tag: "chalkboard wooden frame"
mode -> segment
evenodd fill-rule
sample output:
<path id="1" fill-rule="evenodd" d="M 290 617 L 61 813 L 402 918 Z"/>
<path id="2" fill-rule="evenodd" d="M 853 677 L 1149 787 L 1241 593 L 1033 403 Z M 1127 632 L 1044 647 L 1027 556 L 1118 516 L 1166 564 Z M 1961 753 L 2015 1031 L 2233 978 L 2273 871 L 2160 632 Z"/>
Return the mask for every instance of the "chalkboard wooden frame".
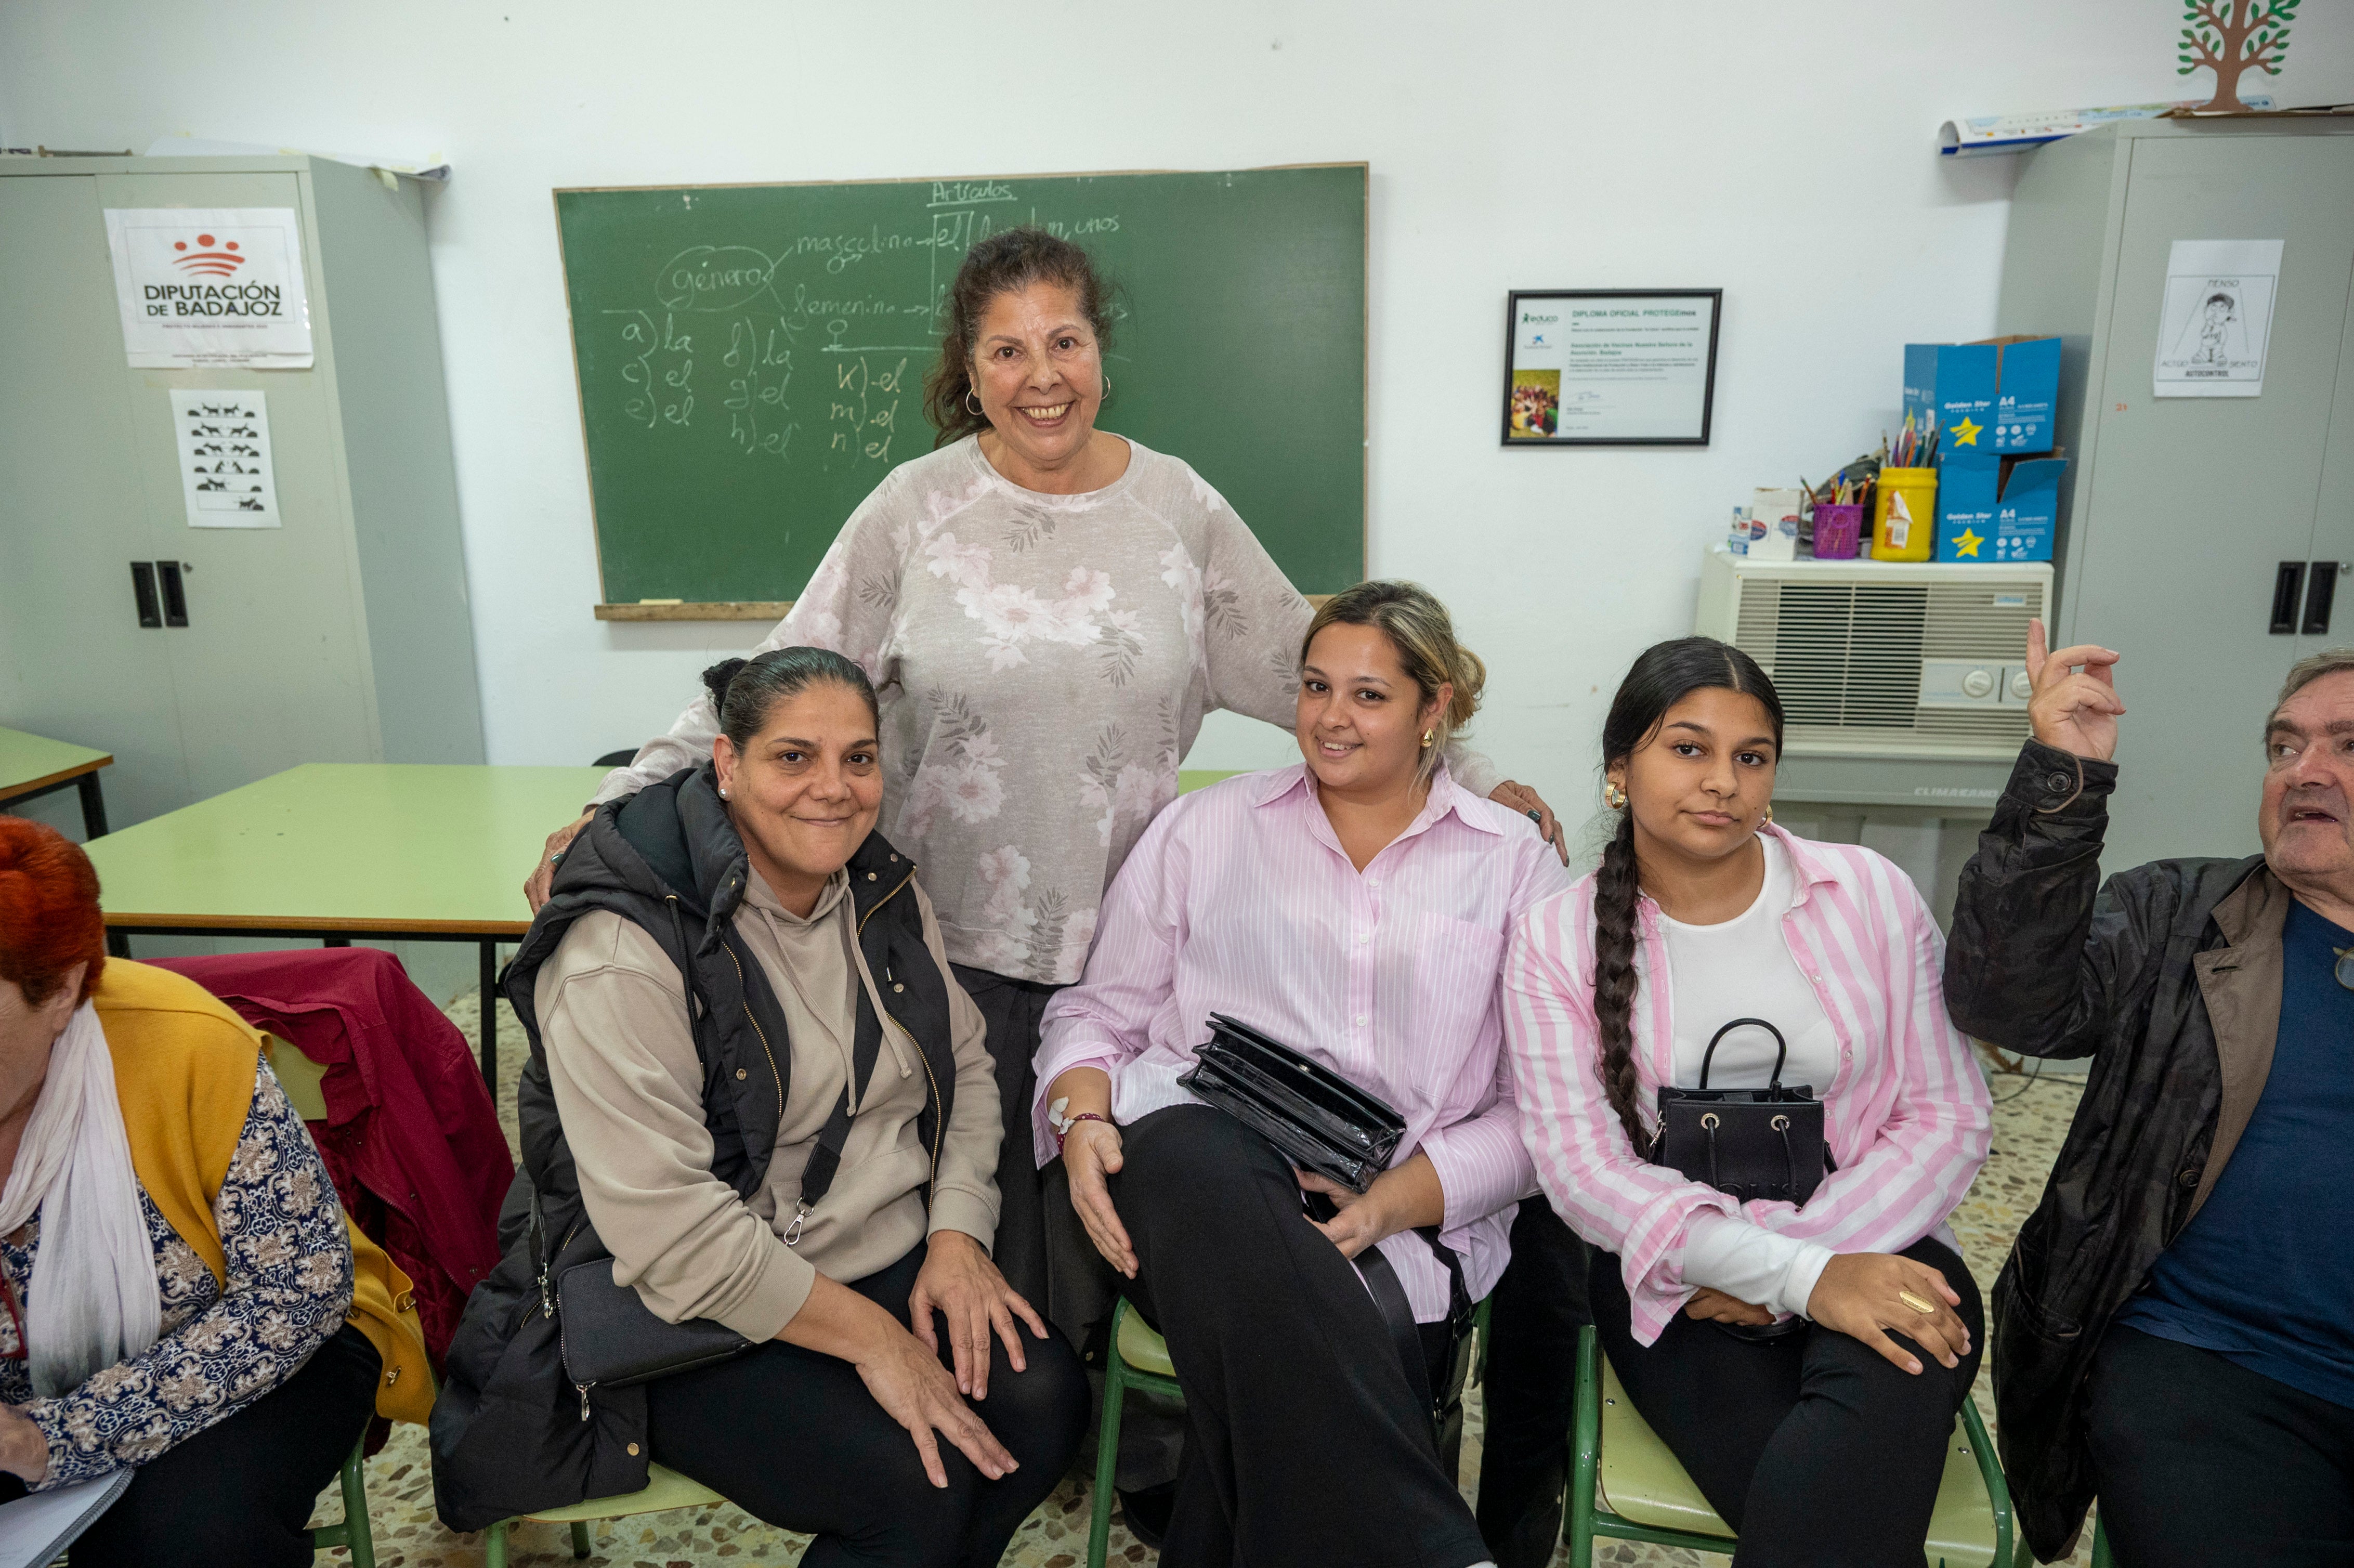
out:
<path id="1" fill-rule="evenodd" d="M 1236 176 L 1320 171 L 1349 171 L 1356 175 L 1352 286 L 1360 302 L 1352 325 L 1358 341 L 1354 379 L 1358 411 L 1350 444 L 1357 450 L 1347 461 L 1357 493 L 1348 546 L 1341 546 L 1328 524 L 1317 524 L 1303 537 L 1328 565 L 1311 575 L 1335 581 L 1310 581 L 1302 572 L 1286 566 L 1304 589 L 1329 590 L 1362 577 L 1369 552 L 1370 473 L 1370 313 L 1369 268 L 1371 228 L 1370 167 L 1361 161 L 1274 164 L 1243 171 L 1129 170 L 828 181 L 757 181 L 670 185 L 559 187 L 551 194 L 557 209 L 559 258 L 565 272 L 570 343 L 599 559 L 599 599 L 593 614 L 601 620 L 776 620 L 791 609 L 791 599 L 615 599 L 610 597 L 606 524 L 599 503 L 588 373 L 583 363 L 584 343 L 573 317 L 582 306 L 565 217 L 566 197 L 612 194 L 666 195 L 711 191 L 818 191 L 848 187 L 986 185 L 991 183 L 1091 181 L 1168 177 L 1182 180 L 1225 180 L 1231 187 Z M 1135 431 L 1159 449 L 1187 458 L 1189 450 L 1153 440 L 1149 427 Z M 1345 549 L 1351 557 L 1343 569 L 1334 570 L 1330 564 L 1334 547 Z M 1327 472 L 1334 459 L 1338 442 L 1334 438 L 1323 450 Z M 1328 226 L 1320 230 L 1328 257 L 1335 231 Z M 912 430 L 928 440 L 930 427 L 918 418 Z M 1283 565 L 1283 546 L 1269 538 L 1269 546 Z M 924 366 L 910 366 L 907 374 L 912 381 Z M 1281 440 L 1279 431 L 1267 438 L 1271 446 Z M 1324 591 L 1312 591 L 1311 600 L 1328 597 Z M 1247 521 L 1253 509 L 1240 505 Z M 1327 369 L 1324 387 L 1334 385 Z M 907 457 L 921 450 L 910 443 Z M 1214 472 L 1204 475 L 1225 487 Z M 936 337 L 928 320 L 923 330 Z M 1135 428 L 1123 421 L 1113 428 Z M 1116 281 L 1122 270 L 1114 262 Z"/>

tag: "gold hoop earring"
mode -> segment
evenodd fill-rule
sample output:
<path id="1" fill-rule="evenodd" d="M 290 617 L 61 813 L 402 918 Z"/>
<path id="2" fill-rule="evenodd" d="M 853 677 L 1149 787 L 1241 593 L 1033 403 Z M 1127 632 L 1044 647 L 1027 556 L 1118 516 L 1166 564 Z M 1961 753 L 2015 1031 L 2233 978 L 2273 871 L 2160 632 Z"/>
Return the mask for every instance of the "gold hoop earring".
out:
<path id="1" fill-rule="evenodd" d="M 1103 376 L 1103 384 L 1098 401 L 1108 400 L 1112 391 L 1112 385 L 1110 377 L 1107 375 Z"/>
<path id="2" fill-rule="evenodd" d="M 985 417 L 985 409 L 981 407 L 977 406 L 977 396 L 970 387 L 964 398 L 964 408 L 972 417 Z"/>
<path id="3" fill-rule="evenodd" d="M 1621 810 L 1627 806 L 1628 798 L 1626 792 L 1614 783 L 1606 783 L 1603 794 L 1606 804 L 1610 810 Z"/>
<path id="4" fill-rule="evenodd" d="M 1434 731 L 1425 730 L 1421 739 L 1421 747 L 1426 749 L 1434 744 Z"/>
<path id="5" fill-rule="evenodd" d="M 1774 821 L 1773 810 L 1770 800 L 1765 808 L 1763 821 L 1766 824 L 1771 824 Z"/>

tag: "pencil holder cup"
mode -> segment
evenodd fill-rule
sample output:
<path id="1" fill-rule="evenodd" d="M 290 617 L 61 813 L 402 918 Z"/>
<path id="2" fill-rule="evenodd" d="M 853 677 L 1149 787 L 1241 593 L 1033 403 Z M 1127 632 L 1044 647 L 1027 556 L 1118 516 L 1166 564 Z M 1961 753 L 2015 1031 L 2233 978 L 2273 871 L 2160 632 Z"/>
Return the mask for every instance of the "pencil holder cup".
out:
<path id="1" fill-rule="evenodd" d="M 1882 467 L 1877 475 L 1872 559 L 1888 561 L 1924 561 L 1932 558 L 1935 544 L 1937 473 L 1936 469 Z"/>
<path id="2" fill-rule="evenodd" d="M 1813 510 L 1815 556 L 1819 559 L 1852 559 L 1859 554 L 1863 507 L 1861 503 L 1817 503 Z"/>

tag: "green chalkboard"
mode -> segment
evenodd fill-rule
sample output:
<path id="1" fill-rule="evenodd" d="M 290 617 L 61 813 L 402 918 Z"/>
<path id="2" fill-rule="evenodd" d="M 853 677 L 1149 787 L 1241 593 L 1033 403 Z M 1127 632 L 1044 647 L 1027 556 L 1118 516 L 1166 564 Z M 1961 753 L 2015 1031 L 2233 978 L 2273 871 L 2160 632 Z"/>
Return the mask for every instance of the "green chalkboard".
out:
<path id="1" fill-rule="evenodd" d="M 1227 497 L 1303 592 L 1332 593 L 1364 575 L 1366 167 L 1344 164 L 1249 171 L 556 191 L 604 599 L 614 610 L 651 599 L 776 602 L 796 597 L 846 518 L 891 467 L 929 450 L 935 433 L 921 413 L 921 381 L 937 351 L 937 302 L 970 244 L 1001 228 L 1034 222 L 1084 243 L 1119 289 L 1120 313 L 1107 366 L 1113 387 L 1098 423 L 1188 461 Z"/>

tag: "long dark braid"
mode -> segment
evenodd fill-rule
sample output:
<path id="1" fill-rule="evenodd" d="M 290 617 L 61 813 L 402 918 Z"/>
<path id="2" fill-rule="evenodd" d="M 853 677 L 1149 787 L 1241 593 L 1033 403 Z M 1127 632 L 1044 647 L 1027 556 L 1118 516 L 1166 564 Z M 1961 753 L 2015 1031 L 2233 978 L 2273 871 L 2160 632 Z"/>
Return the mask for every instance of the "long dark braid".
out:
<path id="1" fill-rule="evenodd" d="M 1638 1154 L 1647 1151 L 1651 1137 L 1638 1109 L 1638 1082 L 1630 1015 L 1638 983 L 1635 965 L 1639 874 L 1631 803 L 1627 803 L 1596 874 L 1595 1006 L 1599 1044 L 1595 1072 Z M 1784 711 L 1770 679 L 1750 655 L 1731 645 L 1706 637 L 1690 637 L 1655 644 L 1638 658 L 1613 698 L 1601 737 L 1605 768 L 1621 767 L 1656 735 L 1670 709 L 1693 691 L 1719 687 L 1755 697 L 1768 712 L 1778 753 L 1784 732 Z"/>

